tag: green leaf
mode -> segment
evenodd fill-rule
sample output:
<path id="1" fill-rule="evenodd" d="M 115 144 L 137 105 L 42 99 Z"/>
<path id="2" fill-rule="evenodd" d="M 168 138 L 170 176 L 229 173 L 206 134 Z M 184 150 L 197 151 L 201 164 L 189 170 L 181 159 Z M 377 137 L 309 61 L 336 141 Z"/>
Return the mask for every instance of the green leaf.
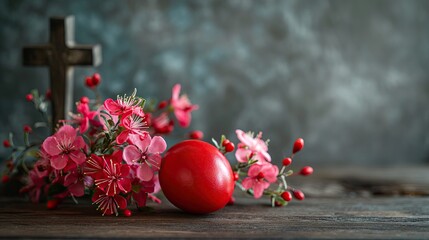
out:
<path id="1" fill-rule="evenodd" d="M 213 138 L 211 139 L 214 145 L 219 149 L 220 148 L 218 142 Z"/>

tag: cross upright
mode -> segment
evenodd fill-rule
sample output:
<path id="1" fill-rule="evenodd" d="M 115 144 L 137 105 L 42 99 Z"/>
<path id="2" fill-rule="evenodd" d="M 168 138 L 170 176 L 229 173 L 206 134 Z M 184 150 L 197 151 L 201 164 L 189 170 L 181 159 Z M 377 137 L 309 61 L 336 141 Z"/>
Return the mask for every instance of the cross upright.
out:
<path id="1" fill-rule="evenodd" d="M 27 66 L 48 66 L 50 75 L 50 83 L 52 94 L 52 131 L 54 131 L 56 124 L 61 120 L 69 119 L 68 113 L 72 111 L 73 91 L 73 66 L 98 66 L 101 62 L 101 48 L 98 44 L 93 46 L 87 45 L 76 45 L 74 41 L 74 16 L 56 17 L 50 19 L 50 34 L 49 43 L 45 45 L 23 47 L 23 64 Z"/>

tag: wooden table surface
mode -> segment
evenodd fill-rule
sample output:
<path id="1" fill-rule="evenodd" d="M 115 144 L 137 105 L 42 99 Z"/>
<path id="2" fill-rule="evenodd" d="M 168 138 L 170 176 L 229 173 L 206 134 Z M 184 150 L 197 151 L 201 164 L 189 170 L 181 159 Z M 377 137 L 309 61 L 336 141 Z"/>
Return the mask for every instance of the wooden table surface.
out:
<path id="1" fill-rule="evenodd" d="M 88 201 L 77 205 L 70 202 L 63 203 L 58 210 L 46 210 L 43 205 L 31 204 L 22 199 L 0 198 L 0 238 L 35 238 L 40 239 L 45 238 L 56 239 L 60 238 L 75 239 L 85 238 L 98 239 L 119 238 L 123 239 L 140 238 L 226 238 L 238 239 L 259 238 L 299 238 L 330 239 L 334 238 L 349 239 L 366 238 L 375 239 L 429 239 L 429 167 L 418 168 L 372 169 L 363 169 L 353 168 L 337 170 L 321 170 L 311 178 L 300 178 L 299 183 L 308 196 L 304 202 L 293 201 L 285 208 L 271 208 L 266 201 L 255 201 L 238 194 L 236 203 L 210 215 L 191 215 L 183 213 L 167 203 L 160 205 L 150 204 L 156 208 L 151 212 L 136 212 L 131 218 L 121 217 L 102 217 Z"/>

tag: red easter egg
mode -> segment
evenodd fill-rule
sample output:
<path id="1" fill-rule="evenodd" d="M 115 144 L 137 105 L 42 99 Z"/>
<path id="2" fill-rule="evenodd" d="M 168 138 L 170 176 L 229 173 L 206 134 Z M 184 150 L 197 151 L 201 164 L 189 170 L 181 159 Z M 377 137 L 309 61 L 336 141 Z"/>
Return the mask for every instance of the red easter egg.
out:
<path id="1" fill-rule="evenodd" d="M 184 211 L 191 213 L 204 214 L 216 211 L 222 208 L 229 202 L 234 190 L 234 176 L 229 162 L 217 148 L 210 144 L 199 140 L 189 140 L 178 143 L 169 149 L 162 160 L 159 176 L 160 184 L 163 192 L 167 199 L 174 205 Z"/>

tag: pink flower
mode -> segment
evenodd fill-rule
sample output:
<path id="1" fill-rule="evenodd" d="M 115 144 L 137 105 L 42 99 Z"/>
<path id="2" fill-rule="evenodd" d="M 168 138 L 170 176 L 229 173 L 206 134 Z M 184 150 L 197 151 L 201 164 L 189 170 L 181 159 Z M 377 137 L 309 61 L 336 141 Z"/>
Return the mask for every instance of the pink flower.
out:
<path id="1" fill-rule="evenodd" d="M 174 113 L 178 121 L 180 126 L 184 127 L 188 127 L 190 125 L 191 119 L 191 112 L 198 109 L 198 105 L 192 105 L 187 96 L 183 95 L 179 97 L 181 89 L 181 85 L 179 84 L 175 84 L 172 90 L 171 106 L 172 106 L 174 110 Z"/>
<path id="2" fill-rule="evenodd" d="M 102 190 L 98 188 L 97 188 L 94 193 L 93 197 L 92 198 L 93 203 L 98 205 L 97 211 L 98 210 L 100 210 L 104 213 L 101 215 L 110 215 L 114 214 L 117 216 L 119 215 L 118 208 L 121 209 L 125 209 L 127 206 L 127 200 L 123 197 L 120 195 L 108 195 Z"/>
<path id="3" fill-rule="evenodd" d="M 75 122 L 79 125 L 79 129 L 80 133 L 82 133 L 86 132 L 89 128 L 89 124 L 91 119 L 92 121 L 97 114 L 97 112 L 95 111 L 90 111 L 88 103 L 81 103 L 81 102 L 77 104 L 77 112 L 78 110 L 79 114 L 73 114 L 72 117 L 74 122 Z"/>
<path id="4" fill-rule="evenodd" d="M 39 201 L 42 190 L 46 185 L 46 182 L 45 177 L 40 177 L 35 170 L 31 170 L 28 174 L 27 179 L 27 185 L 20 189 L 21 194 L 22 193 L 28 193 L 31 200 L 31 201 L 36 203 Z"/>
<path id="5" fill-rule="evenodd" d="M 137 177 L 143 181 L 150 181 L 154 175 L 154 171 L 159 170 L 161 162 L 161 153 L 164 152 L 167 146 L 165 141 L 161 136 L 156 136 L 152 139 L 150 135 L 143 137 L 136 135 L 131 135 L 130 138 L 131 145 L 127 146 L 124 150 L 123 157 L 126 162 L 131 165 L 138 165 L 136 172 Z"/>
<path id="6" fill-rule="evenodd" d="M 85 142 L 81 136 L 77 136 L 77 133 L 75 129 L 69 125 L 65 125 L 58 130 L 54 135 L 49 137 L 43 142 L 42 147 L 45 152 L 46 152 L 50 159 L 51 166 L 55 169 L 59 170 L 64 169 L 72 160 L 74 164 L 79 165 L 85 162 L 86 156 L 82 151 L 86 146 Z"/>
<path id="7" fill-rule="evenodd" d="M 46 152 L 42 149 L 39 152 L 39 154 L 40 158 L 36 161 L 35 165 L 34 163 L 33 171 L 35 171 L 38 176 L 38 177 L 42 178 L 47 176 L 51 173 L 52 169 L 51 164 L 50 166 L 50 161 L 49 157 Z"/>
<path id="8" fill-rule="evenodd" d="M 71 171 L 65 176 L 64 181 L 64 185 L 68 190 L 72 196 L 74 196 L 79 197 L 84 195 L 85 184 L 84 179 L 85 177 L 82 172 L 77 169 L 73 171 Z"/>
<path id="9" fill-rule="evenodd" d="M 97 179 L 102 178 L 105 165 L 105 160 L 101 157 L 94 154 L 90 154 L 92 155 L 86 160 L 84 167 L 84 174 L 89 176 L 93 178 L 93 179 Z"/>
<path id="10" fill-rule="evenodd" d="M 122 159 L 119 154 L 115 154 L 110 156 L 106 155 L 101 157 L 105 160 L 103 174 L 99 176 L 100 178 L 95 179 L 95 183 L 98 188 L 102 189 L 107 195 L 112 196 L 119 194 L 121 192 L 128 193 L 131 189 L 131 181 L 128 177 L 130 170 L 130 166 L 121 163 Z"/>
<path id="11" fill-rule="evenodd" d="M 174 127 L 174 121 L 171 119 L 169 117 L 167 112 L 163 112 L 157 117 L 153 119 L 152 118 L 151 124 L 154 130 L 155 134 L 167 134 L 173 131 Z"/>
<path id="12" fill-rule="evenodd" d="M 135 97 L 135 92 L 130 96 L 126 96 L 122 97 L 118 96 L 116 101 L 110 98 L 106 100 L 105 99 L 104 106 L 108 111 L 111 115 L 117 116 L 121 116 L 124 118 L 130 115 L 134 112 L 135 107 L 136 107 L 140 106 L 142 102 L 142 98 Z"/>
<path id="13" fill-rule="evenodd" d="M 125 129 L 117 136 L 116 141 L 118 144 L 122 144 L 128 140 L 129 135 L 138 135 L 143 136 L 148 135 L 148 131 L 144 131 L 148 128 L 144 117 L 134 114 L 132 114 L 121 120 L 120 126 L 121 126 Z"/>
<path id="14" fill-rule="evenodd" d="M 279 171 L 277 166 L 273 165 L 269 163 L 266 163 L 261 165 L 255 164 L 250 167 L 248 172 L 248 176 L 242 182 L 242 186 L 246 189 L 253 188 L 253 192 L 254 198 L 260 198 L 262 195 L 264 190 L 270 186 L 270 183 L 273 183 L 277 181 L 277 176 Z"/>
<path id="15" fill-rule="evenodd" d="M 148 196 L 148 193 L 150 193 L 154 191 L 155 184 L 153 180 L 153 179 L 149 181 L 145 182 L 137 178 L 135 178 L 132 185 L 132 196 L 138 207 L 143 207 L 146 205 L 146 201 Z"/>
<path id="16" fill-rule="evenodd" d="M 237 136 L 241 143 L 238 146 L 238 148 L 235 154 L 237 161 L 242 162 L 248 162 L 248 160 L 253 159 L 258 160 L 258 164 L 262 164 L 265 162 L 271 162 L 271 157 L 268 153 L 268 147 L 266 143 L 262 139 L 262 133 L 259 133 L 254 139 L 253 134 L 244 132 L 238 129 L 236 132 Z"/>

